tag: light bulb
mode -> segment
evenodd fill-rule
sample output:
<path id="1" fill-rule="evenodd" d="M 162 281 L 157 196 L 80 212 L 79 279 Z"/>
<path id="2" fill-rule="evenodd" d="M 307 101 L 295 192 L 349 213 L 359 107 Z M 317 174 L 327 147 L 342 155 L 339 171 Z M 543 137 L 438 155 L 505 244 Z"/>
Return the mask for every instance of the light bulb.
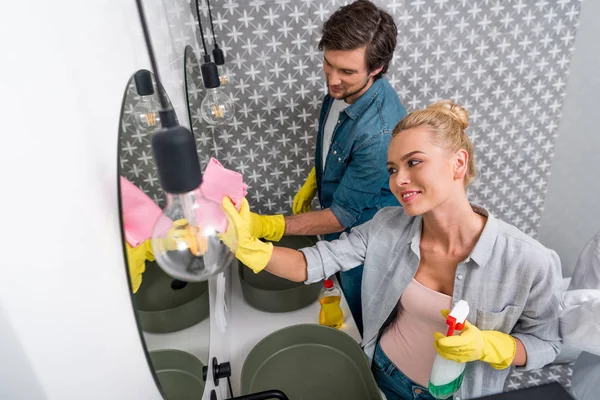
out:
<path id="1" fill-rule="evenodd" d="M 231 264 L 235 257 L 219 239 L 216 232 L 224 232 L 226 228 L 223 212 L 217 202 L 207 199 L 200 189 L 202 178 L 194 136 L 187 128 L 178 125 L 158 130 L 152 137 L 152 147 L 161 185 L 167 196 L 167 203 L 161 215 L 155 223 L 152 236 L 152 248 L 158 265 L 168 274 L 174 278 L 184 281 L 204 281 Z"/>
<path id="2" fill-rule="evenodd" d="M 191 192 L 176 194 L 167 194 L 167 204 L 155 225 L 152 237 L 152 248 L 158 264 L 165 272 L 174 278 L 189 282 L 205 281 L 211 276 L 219 272 L 230 264 L 234 257 L 230 250 L 218 239 L 216 227 L 220 224 L 216 218 L 219 214 L 220 206 L 204 197 L 199 188 Z"/>
<path id="3" fill-rule="evenodd" d="M 154 96 L 150 95 L 148 96 L 140 96 L 140 101 L 136 105 L 133 110 L 133 112 L 136 123 L 145 128 L 160 126 L 160 118 L 159 114 L 160 106 Z"/>
<path id="4" fill-rule="evenodd" d="M 221 65 L 217 65 L 219 75 L 220 85 L 222 86 L 226 86 L 230 81 L 229 73 L 228 69 Z"/>
<path id="5" fill-rule="evenodd" d="M 233 119 L 234 113 L 234 109 L 232 100 L 217 88 L 206 89 L 207 93 L 201 104 L 201 113 L 204 120 L 211 125 L 223 125 L 228 123 Z"/>

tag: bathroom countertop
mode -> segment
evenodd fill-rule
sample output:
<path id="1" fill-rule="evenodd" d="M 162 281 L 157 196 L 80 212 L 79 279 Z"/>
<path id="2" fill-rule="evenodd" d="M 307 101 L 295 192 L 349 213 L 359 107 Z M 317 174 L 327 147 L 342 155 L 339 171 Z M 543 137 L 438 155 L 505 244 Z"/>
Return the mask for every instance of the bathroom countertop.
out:
<path id="1" fill-rule="evenodd" d="M 254 346 L 262 339 L 269 334 L 285 327 L 298 324 L 313 323 L 318 324 L 320 305 L 318 300 L 303 309 L 285 313 L 267 313 L 255 309 L 245 302 L 242 293 L 238 273 L 235 269 L 232 274 L 232 288 L 231 311 L 232 315 L 231 354 L 231 366 L 232 370 L 231 383 L 234 396 L 240 396 L 240 386 L 241 372 L 245 359 Z M 344 323 L 340 330 L 346 333 L 359 343 L 361 342 L 361 337 L 344 296 L 341 297 L 341 307 L 344 314 Z M 336 279 L 332 277 L 335 283 L 339 284 Z"/>

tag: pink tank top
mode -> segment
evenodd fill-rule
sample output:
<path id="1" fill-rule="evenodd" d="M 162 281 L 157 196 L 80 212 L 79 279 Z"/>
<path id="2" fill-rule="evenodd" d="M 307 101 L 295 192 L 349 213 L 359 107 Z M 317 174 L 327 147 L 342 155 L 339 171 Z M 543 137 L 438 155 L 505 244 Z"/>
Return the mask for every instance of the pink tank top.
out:
<path id="1" fill-rule="evenodd" d="M 414 382 L 427 388 L 436 352 L 434 345 L 434 331 L 445 333 L 447 329 L 444 319 L 439 310 L 450 309 L 452 300 L 451 296 L 440 293 L 426 287 L 413 279 L 401 297 L 396 319 L 386 330 L 379 341 L 382 349 L 387 356 L 400 371 Z"/>

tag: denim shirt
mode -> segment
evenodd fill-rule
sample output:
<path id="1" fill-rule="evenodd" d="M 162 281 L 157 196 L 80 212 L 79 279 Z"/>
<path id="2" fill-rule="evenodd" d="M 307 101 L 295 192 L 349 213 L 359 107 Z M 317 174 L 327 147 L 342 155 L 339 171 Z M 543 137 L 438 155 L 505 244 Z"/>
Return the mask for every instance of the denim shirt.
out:
<path id="1" fill-rule="evenodd" d="M 557 254 L 523 233 L 513 226 L 495 218 L 481 207 L 473 206 L 475 211 L 487 217 L 485 227 L 471 254 L 457 266 L 452 297 L 453 304 L 462 298 L 471 305 L 468 320 L 482 330 L 494 330 L 510 334 L 522 342 L 527 352 L 527 364 L 517 369 L 537 369 L 553 361 L 560 350 L 559 321 L 559 308 L 562 281 L 560 261 Z M 379 335 L 394 318 L 399 299 L 419 267 L 422 216 L 407 216 L 401 207 L 388 207 L 379 211 L 372 220 L 345 233 L 338 240 L 318 242 L 314 247 L 301 249 L 308 263 L 308 283 L 320 281 L 339 271 L 346 271 L 364 263 L 362 288 L 364 328 L 363 343 L 364 350 L 371 363 Z M 462 400 L 500 392 L 511 368 L 496 370 L 487 363 L 476 361 L 467 364 L 462 387 L 453 398 Z"/>
<path id="2" fill-rule="evenodd" d="M 324 129 L 328 114 L 334 99 L 326 94 L 320 113 L 315 162 L 318 192 L 321 207 L 330 209 L 341 224 L 348 229 L 371 219 L 380 208 L 387 206 L 396 206 L 400 204 L 389 189 L 387 166 L 387 151 L 393 129 L 406 113 L 396 93 L 384 77 L 374 81 L 370 88 L 352 104 L 341 112 L 333 134 L 330 147 L 323 170 L 323 143 Z M 332 240 L 338 238 L 340 233 L 324 235 L 325 240 Z"/>

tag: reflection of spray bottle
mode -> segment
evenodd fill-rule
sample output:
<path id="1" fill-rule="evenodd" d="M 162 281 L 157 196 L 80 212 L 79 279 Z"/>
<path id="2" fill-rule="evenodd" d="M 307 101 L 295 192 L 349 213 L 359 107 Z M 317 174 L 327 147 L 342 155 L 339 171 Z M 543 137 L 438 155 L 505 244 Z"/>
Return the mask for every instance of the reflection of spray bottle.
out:
<path id="1" fill-rule="evenodd" d="M 429 383 L 428 388 L 431 394 L 438 399 L 445 399 L 451 396 L 460 389 L 463 379 L 466 363 L 460 363 L 446 359 L 437 354 L 434 361 Z M 452 336 L 457 329 L 459 331 L 464 329 L 464 324 L 469 312 L 469 306 L 466 301 L 461 300 L 453 307 L 446 320 L 448 327 L 448 331 L 446 336 Z"/>

